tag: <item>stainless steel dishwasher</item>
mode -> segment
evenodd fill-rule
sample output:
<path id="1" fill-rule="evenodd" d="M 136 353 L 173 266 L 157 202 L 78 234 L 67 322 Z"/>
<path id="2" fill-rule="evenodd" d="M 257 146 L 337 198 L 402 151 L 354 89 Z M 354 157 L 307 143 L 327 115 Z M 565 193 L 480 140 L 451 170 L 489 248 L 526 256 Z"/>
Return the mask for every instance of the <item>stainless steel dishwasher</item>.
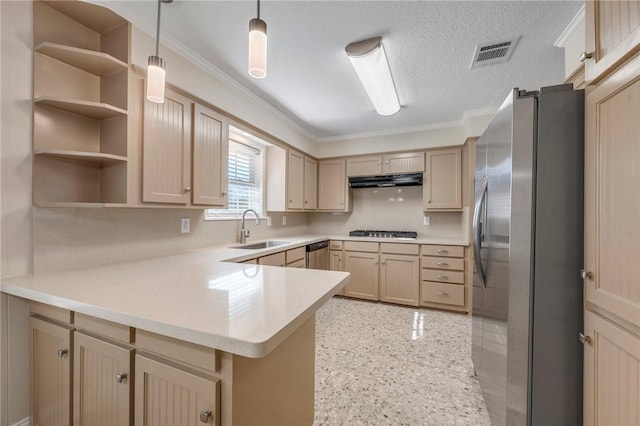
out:
<path id="1" fill-rule="evenodd" d="M 306 267 L 309 269 L 315 269 L 328 270 L 328 241 L 323 241 L 316 243 L 310 244 L 306 246 Z"/>

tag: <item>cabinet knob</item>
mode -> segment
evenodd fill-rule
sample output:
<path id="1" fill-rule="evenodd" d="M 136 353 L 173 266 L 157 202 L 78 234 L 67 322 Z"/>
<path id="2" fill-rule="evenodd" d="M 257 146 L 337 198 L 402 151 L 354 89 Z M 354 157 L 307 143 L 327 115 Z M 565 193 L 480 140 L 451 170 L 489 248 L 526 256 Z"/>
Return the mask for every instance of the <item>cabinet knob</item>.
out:
<path id="1" fill-rule="evenodd" d="M 447 250 L 441 249 L 436 251 L 438 252 L 436 253 L 443 254 L 447 254 L 450 252 Z"/>
<path id="2" fill-rule="evenodd" d="M 437 295 L 443 297 L 449 297 L 449 294 L 445 292 L 438 292 Z"/>
<path id="3" fill-rule="evenodd" d="M 584 271 L 586 270 L 582 269 L 580 271 L 580 276 L 582 280 L 588 279 L 593 280 L 593 273 L 589 271 Z"/>
<path id="4" fill-rule="evenodd" d="M 212 417 L 212 413 L 211 410 L 204 410 L 200 412 L 199 415 L 200 422 L 205 423 L 209 423 L 209 419 Z"/>
<path id="5" fill-rule="evenodd" d="M 440 275 L 438 275 L 437 278 L 443 280 L 448 280 L 449 278 L 448 276 Z"/>
<path id="6" fill-rule="evenodd" d="M 431 202 L 431 199 L 428 199 L 427 202 L 429 204 L 431 204 L 432 200 Z"/>
<path id="7" fill-rule="evenodd" d="M 191 192 L 191 187 L 186 187 L 184 190 L 185 193 L 187 193 Z"/>
<path id="8" fill-rule="evenodd" d="M 594 54 L 593 52 L 589 52 L 583 51 L 585 52 L 582 52 L 579 59 L 581 63 L 585 62 L 588 58 L 589 59 L 593 58 Z"/>
<path id="9" fill-rule="evenodd" d="M 68 354 L 68 350 L 64 349 L 61 349 L 57 351 L 57 355 L 59 358 L 63 358 L 64 357 Z"/>
<path id="10" fill-rule="evenodd" d="M 223 191 L 222 194 L 222 196 L 227 196 L 228 192 L 227 191 Z"/>
<path id="11" fill-rule="evenodd" d="M 381 165 L 381 162 L 379 161 L 376 163 L 379 165 Z"/>
<path id="12" fill-rule="evenodd" d="M 125 382 L 127 378 L 127 374 L 125 373 L 116 373 L 115 378 L 115 379 L 117 383 L 121 383 Z"/>
<path id="13" fill-rule="evenodd" d="M 289 203 L 292 203 L 292 200 L 290 198 Z"/>
<path id="14" fill-rule="evenodd" d="M 386 265 L 386 261 L 382 261 L 382 265 Z"/>
<path id="15" fill-rule="evenodd" d="M 308 200 L 305 200 L 304 203 L 307 204 L 308 204 Z"/>
<path id="16" fill-rule="evenodd" d="M 584 344 L 586 343 L 590 345 L 591 346 L 593 346 L 593 342 L 591 337 L 582 333 L 579 333 L 579 338 L 580 342 Z"/>

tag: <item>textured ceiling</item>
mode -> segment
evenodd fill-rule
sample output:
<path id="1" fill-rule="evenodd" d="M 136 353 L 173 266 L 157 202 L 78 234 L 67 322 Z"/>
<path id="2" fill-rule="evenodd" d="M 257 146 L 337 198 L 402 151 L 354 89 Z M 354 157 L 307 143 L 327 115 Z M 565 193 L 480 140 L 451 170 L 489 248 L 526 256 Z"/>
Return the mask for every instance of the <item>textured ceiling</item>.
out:
<path id="1" fill-rule="evenodd" d="M 225 74 L 286 115 L 300 127 L 320 141 L 347 135 L 399 131 L 461 121 L 464 111 L 498 106 L 512 87 L 533 90 L 541 86 L 561 83 L 564 79 L 563 50 L 552 45 L 581 7 L 580 1 L 289 1 L 261 1 L 261 17 L 268 23 L 268 76 L 261 80 L 252 79 L 246 74 L 248 21 L 256 14 L 256 3 L 243 1 L 194 1 L 176 0 L 171 4 L 163 5 L 161 31 L 182 43 Z M 347 43 L 378 35 L 382 38 L 403 109 L 392 117 L 381 117 L 375 113 L 344 52 Z M 509 62 L 473 69 L 469 68 L 476 44 L 510 38 L 519 34 L 521 38 Z M 95 1 L 111 8 L 145 31 L 155 34 L 156 1 Z"/>

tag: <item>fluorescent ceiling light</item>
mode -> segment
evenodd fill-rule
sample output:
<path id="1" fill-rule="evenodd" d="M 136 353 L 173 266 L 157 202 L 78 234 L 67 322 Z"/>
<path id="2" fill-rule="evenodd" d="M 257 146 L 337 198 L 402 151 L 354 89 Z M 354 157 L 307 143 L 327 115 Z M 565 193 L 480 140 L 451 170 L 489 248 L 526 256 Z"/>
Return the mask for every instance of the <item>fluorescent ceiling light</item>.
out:
<path id="1" fill-rule="evenodd" d="M 355 71 L 372 103 L 377 113 L 383 116 L 389 116 L 397 113 L 400 109 L 400 105 L 382 43 L 381 42 L 381 37 L 375 37 L 363 41 L 352 43 L 346 46 L 345 50 Z"/>

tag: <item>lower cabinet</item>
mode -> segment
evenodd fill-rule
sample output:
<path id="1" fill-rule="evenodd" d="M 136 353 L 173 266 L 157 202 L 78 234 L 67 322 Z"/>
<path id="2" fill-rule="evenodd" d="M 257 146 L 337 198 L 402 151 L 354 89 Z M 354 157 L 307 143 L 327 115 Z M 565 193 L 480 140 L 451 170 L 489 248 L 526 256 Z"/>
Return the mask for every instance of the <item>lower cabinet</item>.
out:
<path id="1" fill-rule="evenodd" d="M 341 249 L 339 250 L 330 250 L 329 255 L 329 270 L 336 271 L 344 271 L 343 264 L 343 253 Z M 339 295 L 344 295 L 344 287 L 338 292 L 335 294 Z"/>
<path id="2" fill-rule="evenodd" d="M 413 306 L 418 306 L 419 298 L 419 289 L 418 285 L 420 272 L 419 259 L 417 256 L 386 254 L 381 254 L 380 277 L 380 300 L 386 302 L 408 305 Z"/>
<path id="3" fill-rule="evenodd" d="M 31 362 L 32 388 L 31 402 L 32 410 L 31 420 L 33 425 L 43 425 L 54 426 L 71 425 L 72 377 L 73 345 L 73 327 L 55 324 L 41 319 L 32 317 L 30 321 L 30 333 L 32 357 Z"/>
<path id="4" fill-rule="evenodd" d="M 258 258 L 258 264 L 263 265 L 284 267 L 286 264 L 285 256 L 285 252 L 280 252 L 269 255 Z"/>
<path id="5" fill-rule="evenodd" d="M 93 426 L 126 425 L 131 423 L 132 414 L 130 401 L 132 395 L 131 378 L 133 355 L 133 348 L 122 347 L 85 334 L 77 331 L 74 337 L 74 385 L 73 389 L 74 401 L 74 425 L 89 425 Z"/>
<path id="6" fill-rule="evenodd" d="M 466 287 L 465 248 L 460 246 L 421 245 L 421 264 L 420 305 L 422 306 L 466 312 L 467 308 L 466 299 Z"/>
<path id="7" fill-rule="evenodd" d="M 351 273 L 350 280 L 344 288 L 344 296 L 377 301 L 379 297 L 378 284 L 378 278 L 379 274 L 378 269 L 379 255 L 375 253 L 356 252 L 344 251 L 344 271 Z"/>
<path id="8" fill-rule="evenodd" d="M 585 311 L 584 335 L 586 335 L 584 347 L 584 416 L 583 421 L 585 426 L 626 425 L 640 425 L 640 390 L 638 386 L 638 379 L 640 372 L 640 337 L 631 333 L 590 311 Z"/>
<path id="9" fill-rule="evenodd" d="M 135 388 L 135 426 L 167 426 L 174 425 L 195 426 L 204 424 L 215 425 L 220 425 L 219 404 L 220 380 L 215 378 L 206 378 L 141 355 L 136 355 L 135 360 L 136 369 Z"/>

